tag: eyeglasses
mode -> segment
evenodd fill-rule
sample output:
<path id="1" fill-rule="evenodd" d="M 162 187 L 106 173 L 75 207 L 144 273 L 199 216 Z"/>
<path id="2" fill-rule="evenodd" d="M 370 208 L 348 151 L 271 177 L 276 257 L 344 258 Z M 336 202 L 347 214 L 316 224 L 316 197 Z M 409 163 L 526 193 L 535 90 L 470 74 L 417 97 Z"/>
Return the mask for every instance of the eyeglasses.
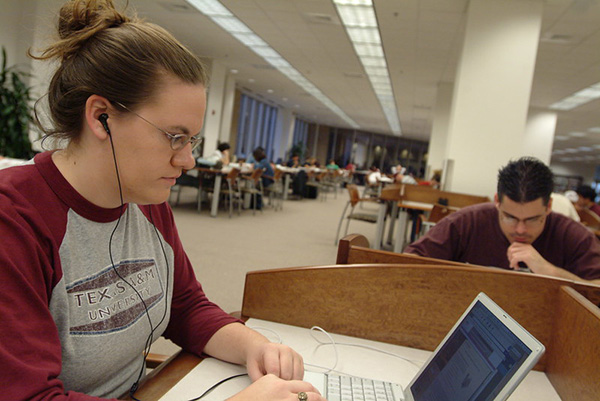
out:
<path id="1" fill-rule="evenodd" d="M 137 113 L 131 110 L 120 102 L 114 102 L 119 106 L 138 117 L 161 132 L 169 138 L 171 147 L 173 151 L 178 151 L 182 149 L 189 143 L 191 143 L 191 151 L 195 150 L 201 144 L 201 139 L 198 135 L 194 136 L 190 136 L 183 134 L 172 134 L 160 128 L 156 125 L 148 120 Z"/>
<path id="2" fill-rule="evenodd" d="M 500 219 L 505 225 L 513 228 L 517 226 L 520 221 L 525 225 L 525 227 L 530 229 L 538 226 L 545 220 L 546 214 L 541 215 L 528 218 L 522 220 L 510 215 L 507 215 L 504 211 L 499 210 L 500 214 Z"/>

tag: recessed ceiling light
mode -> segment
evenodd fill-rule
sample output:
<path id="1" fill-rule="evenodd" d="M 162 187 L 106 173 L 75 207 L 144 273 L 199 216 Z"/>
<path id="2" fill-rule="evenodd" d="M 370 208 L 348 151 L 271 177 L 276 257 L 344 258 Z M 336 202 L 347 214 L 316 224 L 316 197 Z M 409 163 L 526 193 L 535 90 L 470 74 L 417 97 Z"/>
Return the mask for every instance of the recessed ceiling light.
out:
<path id="1" fill-rule="evenodd" d="M 593 128 L 589 128 L 588 131 L 594 133 L 600 133 L 600 127 L 591 127 Z"/>
<path id="2" fill-rule="evenodd" d="M 581 138 L 587 136 L 587 133 L 583 132 L 570 132 L 568 135 L 571 137 Z"/>
<path id="3" fill-rule="evenodd" d="M 250 83 L 254 83 L 255 81 L 255 79 L 251 78 L 249 78 L 248 81 Z"/>
<path id="4" fill-rule="evenodd" d="M 582 146 L 578 148 L 581 151 L 586 152 L 593 151 L 593 148 L 585 146 Z"/>
<path id="5" fill-rule="evenodd" d="M 271 94 L 275 91 L 273 89 L 269 89 L 268 88 L 267 93 Z"/>
<path id="6" fill-rule="evenodd" d="M 570 110 L 584 104 L 596 99 L 600 99 L 600 82 L 598 82 L 573 94 L 562 99 L 554 104 L 550 105 L 550 109 L 561 110 Z"/>
<path id="7" fill-rule="evenodd" d="M 560 141 L 564 141 L 569 139 L 570 138 L 566 136 L 562 136 L 563 135 L 559 136 L 555 136 L 554 139 L 555 140 Z"/>

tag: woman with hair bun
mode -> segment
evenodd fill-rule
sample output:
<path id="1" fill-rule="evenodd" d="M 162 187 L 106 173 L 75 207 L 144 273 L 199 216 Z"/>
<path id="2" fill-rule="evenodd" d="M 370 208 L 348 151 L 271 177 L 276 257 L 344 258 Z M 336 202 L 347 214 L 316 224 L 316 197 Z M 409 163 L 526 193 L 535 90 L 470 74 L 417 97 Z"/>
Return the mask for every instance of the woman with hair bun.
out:
<path id="1" fill-rule="evenodd" d="M 303 362 L 301 356 L 286 346 L 272 343 L 207 300 L 181 244 L 167 200 L 172 186 L 184 170 L 194 167 L 192 150 L 198 143 L 206 105 L 207 74 L 201 61 L 162 28 L 119 12 L 110 0 L 68 1 L 60 10 L 58 29 L 59 39 L 34 58 L 57 61 L 58 67 L 49 84 L 48 105 L 52 127 L 45 129 L 47 138 L 58 138 L 65 147 L 39 154 L 29 164 L 0 171 L 0 364 L 0 400 L 84 400 L 113 399 L 129 392 L 133 397 L 139 381 L 144 375 L 144 356 L 152 342 L 162 335 L 191 352 L 245 365 L 253 383 L 231 400 L 294 400 L 307 394 L 309 401 L 324 400 L 310 384 L 303 382 Z"/>

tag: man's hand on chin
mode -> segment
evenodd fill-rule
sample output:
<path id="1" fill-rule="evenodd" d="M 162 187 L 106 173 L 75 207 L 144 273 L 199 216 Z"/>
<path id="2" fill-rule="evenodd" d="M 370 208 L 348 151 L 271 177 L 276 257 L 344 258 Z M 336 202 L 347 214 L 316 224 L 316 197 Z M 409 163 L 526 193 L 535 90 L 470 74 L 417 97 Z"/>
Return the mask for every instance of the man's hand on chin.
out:
<path id="1" fill-rule="evenodd" d="M 555 276 L 555 266 L 554 266 L 543 258 L 531 244 L 517 242 L 513 242 L 509 247 L 507 251 L 507 255 L 509 262 L 509 268 L 518 270 L 520 268 L 519 263 L 520 262 L 524 263 L 533 273 L 546 275 Z"/>

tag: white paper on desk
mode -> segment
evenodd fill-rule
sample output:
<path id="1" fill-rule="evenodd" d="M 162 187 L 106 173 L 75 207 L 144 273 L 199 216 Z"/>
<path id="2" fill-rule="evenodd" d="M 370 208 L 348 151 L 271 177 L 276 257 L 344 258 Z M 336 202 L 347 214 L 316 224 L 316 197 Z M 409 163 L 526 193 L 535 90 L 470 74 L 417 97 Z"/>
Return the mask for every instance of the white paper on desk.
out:
<path id="1" fill-rule="evenodd" d="M 158 401 L 174 401 L 189 400 L 200 396 L 209 388 L 225 378 L 239 374 L 246 373 L 246 368 L 243 366 L 235 365 L 212 358 L 206 358 L 192 370 Z M 250 385 L 252 380 L 247 376 L 243 376 L 226 382 L 220 385 L 201 399 L 204 401 L 222 401 L 241 391 Z"/>

